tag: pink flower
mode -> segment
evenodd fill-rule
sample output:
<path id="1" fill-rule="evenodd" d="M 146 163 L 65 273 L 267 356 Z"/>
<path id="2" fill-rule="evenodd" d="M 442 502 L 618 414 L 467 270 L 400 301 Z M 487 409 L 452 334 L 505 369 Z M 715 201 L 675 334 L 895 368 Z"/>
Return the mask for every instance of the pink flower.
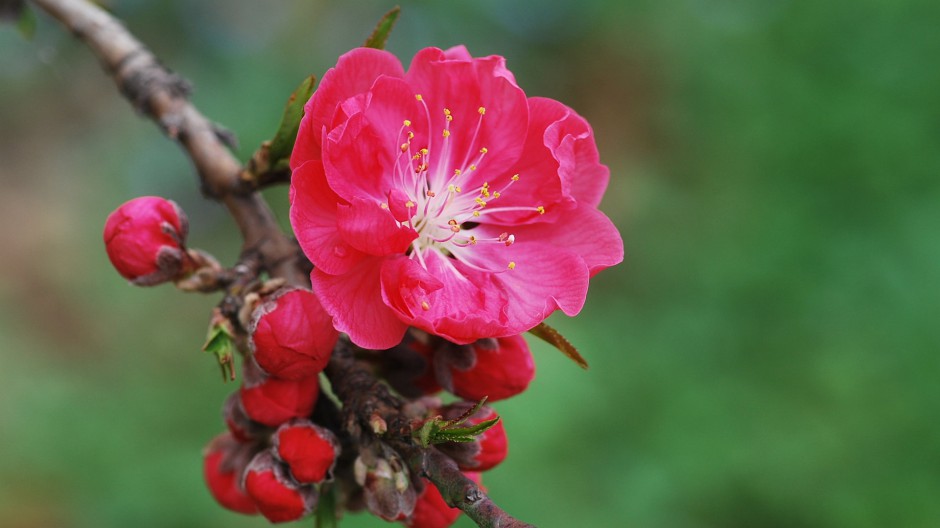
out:
<path id="1" fill-rule="evenodd" d="M 106 221 L 103 236 L 108 256 L 118 273 L 138 286 L 151 286 L 177 278 L 187 271 L 187 256 L 183 247 L 188 229 L 187 217 L 175 202 L 160 197 L 144 196 L 127 201 L 110 214 Z"/>
<path id="2" fill-rule="evenodd" d="M 591 126 L 571 109 L 552 99 L 526 97 L 501 57 L 472 58 L 463 46 L 444 51 L 430 47 L 417 53 L 407 73 L 391 53 L 365 48 L 348 51 L 326 75 L 307 105 L 292 157 L 291 222 L 303 250 L 316 267 L 311 277 L 314 288 L 338 330 L 346 332 L 357 345 L 377 350 L 397 345 L 409 325 L 464 345 L 481 338 L 510 336 L 529 330 L 558 308 L 570 316 L 578 313 L 584 304 L 590 275 L 623 260 L 622 240 L 611 221 L 596 209 L 609 179 L 609 169 L 600 164 Z"/>

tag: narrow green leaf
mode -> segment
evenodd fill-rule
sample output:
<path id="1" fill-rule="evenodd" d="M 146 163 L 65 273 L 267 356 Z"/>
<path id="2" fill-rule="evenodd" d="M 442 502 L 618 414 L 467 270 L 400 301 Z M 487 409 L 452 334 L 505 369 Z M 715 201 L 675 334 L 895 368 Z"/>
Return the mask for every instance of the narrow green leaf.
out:
<path id="1" fill-rule="evenodd" d="M 269 162 L 271 167 L 275 167 L 282 163 L 286 163 L 290 155 L 294 145 L 304 110 L 304 106 L 313 93 L 316 80 L 313 75 L 305 79 L 291 95 L 285 107 L 281 122 L 275 135 L 271 141 L 269 149 Z"/>
<path id="2" fill-rule="evenodd" d="M 397 20 L 401 10 L 399 6 L 396 6 L 382 17 L 369 37 L 365 42 L 364 46 L 377 49 L 384 49 L 389 35 Z"/>
<path id="3" fill-rule="evenodd" d="M 472 416 L 477 413 L 487 400 L 489 396 L 484 396 L 481 400 L 455 420 L 445 421 L 441 423 L 440 428 L 445 429 L 452 428 L 465 422 Z"/>
<path id="4" fill-rule="evenodd" d="M 529 331 L 530 333 L 552 345 L 584 369 L 588 369 L 588 364 L 578 351 L 562 334 L 552 327 L 543 322 L 538 325 Z"/>
<path id="5" fill-rule="evenodd" d="M 462 442 L 469 442 L 499 422 L 500 418 L 498 416 L 490 420 L 487 420 L 473 426 L 464 428 L 455 428 L 439 431 L 431 439 L 432 443 L 440 443 L 449 441 Z"/>

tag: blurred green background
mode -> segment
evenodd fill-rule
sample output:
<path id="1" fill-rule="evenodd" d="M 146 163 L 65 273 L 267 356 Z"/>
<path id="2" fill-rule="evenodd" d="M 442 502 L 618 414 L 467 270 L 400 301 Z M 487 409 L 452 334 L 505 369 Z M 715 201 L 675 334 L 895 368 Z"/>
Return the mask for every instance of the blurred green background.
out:
<path id="1" fill-rule="evenodd" d="M 934 0 L 833 2 L 772 0 L 577 1 L 499 0 L 452 2 L 402 0 L 403 14 L 388 47 L 406 61 L 423 46 L 465 43 L 474 55 L 503 54 L 526 93 L 561 99 L 591 120 L 613 179 L 602 207 L 621 229 L 628 249 L 625 264 L 597 275 L 583 313 L 577 319 L 552 318 L 593 365 L 584 373 L 555 351 L 534 343 L 539 375 L 524 395 L 499 404 L 511 442 L 510 459 L 484 477 L 492 496 L 512 514 L 541 526 L 730 527 L 940 527 L 940 329 L 940 30 L 940 4 Z M 119 202 L 147 193 L 176 199 L 191 215 L 191 242 L 231 264 L 239 251 L 234 226 L 221 207 L 201 201 L 188 160 L 123 101 L 88 50 L 42 15 L 36 37 L 26 42 L 9 26 L 0 30 L 0 524 L 6 527 L 247 527 L 267 524 L 217 508 L 202 485 L 200 450 L 222 427 L 219 405 L 234 386 L 220 383 L 216 365 L 199 351 L 214 296 L 183 295 L 169 288 L 130 288 L 109 266 L 99 237 L 105 217 Z M 391 1 L 114 0 L 109 7 L 171 67 L 196 83 L 195 104 L 239 135 L 243 160 L 274 130 L 285 97 L 306 74 L 322 74 L 342 52 L 361 43 Z M 282 218 L 286 218 L 287 192 L 283 187 L 267 193 Z M 383 521 L 355 514 L 344 527 L 381 526 Z"/>

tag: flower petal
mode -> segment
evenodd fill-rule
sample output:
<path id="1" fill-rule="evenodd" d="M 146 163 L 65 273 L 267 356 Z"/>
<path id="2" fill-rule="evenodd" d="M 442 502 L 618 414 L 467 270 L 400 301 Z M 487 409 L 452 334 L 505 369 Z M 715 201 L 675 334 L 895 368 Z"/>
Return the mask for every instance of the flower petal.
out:
<path id="1" fill-rule="evenodd" d="M 401 342 L 407 327 L 388 306 L 383 303 L 380 282 L 380 273 L 384 259 L 376 257 L 364 259 L 346 274 L 340 275 L 329 275 L 316 268 L 311 275 L 312 285 L 327 312 L 333 317 L 333 324 L 336 329 L 348 334 L 353 343 L 364 348 L 377 350 L 390 348 Z"/>
<path id="2" fill-rule="evenodd" d="M 468 268 L 436 251 L 427 251 L 424 256 L 426 271 L 416 260 L 402 258 L 383 266 L 382 287 L 383 297 L 388 305 L 407 323 L 459 344 L 470 343 L 482 337 L 507 335 L 505 328 L 508 321 L 504 314 L 506 299 L 501 290 L 493 281 L 490 274 Z"/>
<path id="3" fill-rule="evenodd" d="M 370 92 L 360 100 L 355 100 L 355 106 L 359 111 L 331 131 L 323 143 L 323 159 L 327 178 L 331 188 L 341 197 L 351 201 L 354 197 L 372 197 L 378 202 L 385 201 L 390 190 L 396 187 L 407 191 L 414 188 L 415 175 L 412 170 L 403 171 L 398 168 L 399 157 L 406 155 L 399 147 L 406 141 L 409 128 L 404 125 L 404 120 L 411 120 L 416 123 L 420 114 L 413 92 L 405 82 L 387 77 L 382 77 L 376 81 Z"/>
<path id="4" fill-rule="evenodd" d="M 465 248 L 456 255 L 474 265 L 499 270 L 491 273 L 492 281 L 506 296 L 505 314 L 508 320 L 508 332 L 494 337 L 524 332 L 541 322 L 558 308 L 568 315 L 576 315 L 582 309 L 587 293 L 589 271 L 583 259 L 571 249 L 551 245 L 539 240 L 522 240 L 517 242 L 508 247 L 501 244 L 479 244 Z"/>
<path id="5" fill-rule="evenodd" d="M 410 227 L 398 224 L 387 207 L 382 208 L 380 204 L 368 199 L 356 198 L 348 205 L 339 205 L 337 211 L 337 224 L 344 241 L 360 251 L 372 255 L 381 256 L 393 254 L 403 254 L 414 239 L 418 236 L 416 231 Z"/>
<path id="6" fill-rule="evenodd" d="M 290 190 L 290 222 L 300 245 L 309 260 L 317 267 L 330 274 L 340 274 L 345 273 L 363 258 L 364 254 L 345 242 L 338 231 L 336 213 L 338 204 L 343 203 L 331 190 L 327 184 L 322 166 L 318 163 L 313 162 L 304 164 L 293 172 Z"/>
<path id="7" fill-rule="evenodd" d="M 321 144 L 324 126 L 328 131 L 333 128 L 334 116 L 338 105 L 348 98 L 367 91 L 379 76 L 403 77 L 404 73 L 401 63 L 395 56 L 388 52 L 369 48 L 356 48 L 341 56 L 335 67 L 327 71 L 314 94 L 305 106 L 305 113 L 291 159 L 291 168 L 295 169 L 307 161 L 313 159 L 321 159 Z"/>
<path id="8" fill-rule="evenodd" d="M 429 113 L 430 127 L 433 132 L 428 147 L 431 153 L 431 172 L 438 171 L 436 181 L 443 184 L 456 168 L 465 174 L 460 183 L 467 189 L 477 188 L 484 182 L 502 172 L 500 168 L 514 165 L 522 151 L 529 114 L 524 92 L 519 88 L 505 66 L 505 59 L 497 56 L 469 59 L 465 49 L 453 48 L 445 52 L 436 48 L 425 48 L 414 57 L 405 78 L 416 94 L 421 94 Z M 450 110 L 453 119 L 449 124 L 450 135 L 446 139 L 439 135 L 447 123 L 444 109 Z M 478 162 L 482 148 L 488 149 L 485 157 Z M 478 171 L 470 171 L 470 164 L 478 165 Z"/>
<path id="9" fill-rule="evenodd" d="M 543 137 L 544 146 L 550 150 L 559 164 L 559 171 L 566 193 L 579 202 L 592 207 L 597 207 L 609 181 L 609 170 L 607 166 L 600 163 L 593 131 L 587 121 L 570 108 L 559 102 L 551 99 L 535 97 L 529 99 L 529 109 L 535 115 L 555 117 L 554 122 L 546 127 Z"/>
<path id="10" fill-rule="evenodd" d="M 581 257 L 592 276 L 601 270 L 619 263 L 623 260 L 624 252 L 623 241 L 617 229 L 608 217 L 597 209 L 579 205 L 576 209 L 559 212 L 557 222 L 550 224 L 545 223 L 511 226 L 481 225 L 473 231 L 480 237 L 495 237 L 505 231 L 513 234 L 517 243 L 535 241 L 546 245 L 545 254 L 552 255 L 559 249 L 573 252 Z"/>

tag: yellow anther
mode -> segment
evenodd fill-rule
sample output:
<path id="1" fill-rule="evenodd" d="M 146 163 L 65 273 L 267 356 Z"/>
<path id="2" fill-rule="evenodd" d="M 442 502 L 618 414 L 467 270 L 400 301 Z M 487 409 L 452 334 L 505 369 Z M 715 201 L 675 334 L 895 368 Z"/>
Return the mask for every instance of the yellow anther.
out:
<path id="1" fill-rule="evenodd" d="M 484 188 L 482 190 L 481 188 L 481 193 L 484 197 L 488 198 L 490 197 L 490 193 L 488 189 Z"/>
<path id="2" fill-rule="evenodd" d="M 477 242 L 475 236 L 471 235 L 468 240 L 470 244 L 476 244 Z"/>
<path id="3" fill-rule="evenodd" d="M 453 121 L 453 116 L 451 115 L 446 115 L 446 120 L 449 121 Z"/>
<path id="4" fill-rule="evenodd" d="M 452 184 L 450 185 L 448 185 L 448 191 L 452 193 L 456 192 L 456 187 Z"/>
<path id="5" fill-rule="evenodd" d="M 460 187 L 458 186 L 456 186 L 455 189 L 457 193 L 461 193 L 462 191 Z"/>
<path id="6" fill-rule="evenodd" d="M 473 211 L 472 215 L 475 217 L 477 217 L 481 216 L 479 211 Z"/>
<path id="7" fill-rule="evenodd" d="M 478 112 L 480 115 L 484 115 L 486 111 L 485 107 L 482 106 L 478 108 Z"/>
<path id="8" fill-rule="evenodd" d="M 482 188 L 487 189 L 489 188 L 489 186 L 488 182 L 484 182 L 482 186 Z"/>
<path id="9" fill-rule="evenodd" d="M 415 203 L 413 201 L 409 200 L 405 203 L 406 208 L 411 208 L 415 207 Z"/>
<path id="10" fill-rule="evenodd" d="M 404 126 L 409 127 L 412 125 L 411 121 L 406 119 L 406 120 L 403 121 Z"/>
<path id="11" fill-rule="evenodd" d="M 457 233 L 461 230 L 459 226 L 455 225 L 450 228 L 452 232 Z"/>
<path id="12" fill-rule="evenodd" d="M 428 155 L 429 151 L 427 148 L 422 148 L 420 151 L 421 154 L 424 155 Z"/>
<path id="13" fill-rule="evenodd" d="M 492 198 L 494 199 L 499 198 L 501 194 L 498 192 L 494 192 Z"/>
<path id="14" fill-rule="evenodd" d="M 400 148 L 401 148 L 402 152 L 403 152 L 407 151 L 408 147 L 408 145 L 407 143 L 403 143 Z"/>
<path id="15" fill-rule="evenodd" d="M 542 206 L 537 206 L 536 209 L 539 213 L 540 214 L 545 214 L 545 208 Z"/>
<path id="16" fill-rule="evenodd" d="M 444 107 L 443 112 L 444 114 L 449 116 L 450 114 L 451 116 L 451 111 L 449 109 L 445 108 Z"/>
<path id="17" fill-rule="evenodd" d="M 454 226 L 458 224 L 457 223 L 456 219 L 452 219 L 448 221 L 448 225 Z"/>
<path id="18" fill-rule="evenodd" d="M 512 176 L 511 179 L 513 182 L 518 181 L 520 178 L 519 174 L 516 174 Z"/>
<path id="19" fill-rule="evenodd" d="M 381 209 L 388 209 L 388 204 L 386 203 L 381 203 L 380 206 Z"/>
<path id="20" fill-rule="evenodd" d="M 409 130 L 408 137 L 409 140 L 414 138 L 414 133 L 410 131 Z"/>
<path id="21" fill-rule="evenodd" d="M 516 266 L 516 265 L 514 261 L 510 261 L 508 265 L 508 269 L 510 270 L 514 270 Z"/>
<path id="22" fill-rule="evenodd" d="M 484 207 L 486 206 L 486 202 L 481 198 L 479 198 L 479 197 L 475 199 L 475 202 L 482 207 Z"/>
<path id="23" fill-rule="evenodd" d="M 469 166 L 469 170 L 473 171 L 477 169 L 476 165 L 474 164 L 473 164 Z"/>
<path id="24" fill-rule="evenodd" d="M 444 135 L 442 136 L 446 138 L 449 137 L 451 135 L 450 131 L 445 129 L 442 134 Z"/>
<path id="25" fill-rule="evenodd" d="M 462 174 L 462 171 L 459 169 L 455 169 L 454 171 L 454 175 L 458 176 Z"/>
<path id="26" fill-rule="evenodd" d="M 421 156 L 419 155 L 421 154 L 415 154 L 413 157 L 414 160 L 419 160 Z"/>
<path id="27" fill-rule="evenodd" d="M 433 191 L 428 190 L 426 194 L 428 197 L 432 197 L 432 198 L 436 196 L 436 193 Z"/>
<path id="28" fill-rule="evenodd" d="M 428 302 L 426 301 L 422 301 L 421 305 L 422 309 L 423 309 L 426 311 L 430 309 L 430 306 Z"/>
<path id="29" fill-rule="evenodd" d="M 418 101 L 422 101 L 423 99 L 422 95 L 421 94 L 417 94 L 416 93 L 415 98 Z"/>

